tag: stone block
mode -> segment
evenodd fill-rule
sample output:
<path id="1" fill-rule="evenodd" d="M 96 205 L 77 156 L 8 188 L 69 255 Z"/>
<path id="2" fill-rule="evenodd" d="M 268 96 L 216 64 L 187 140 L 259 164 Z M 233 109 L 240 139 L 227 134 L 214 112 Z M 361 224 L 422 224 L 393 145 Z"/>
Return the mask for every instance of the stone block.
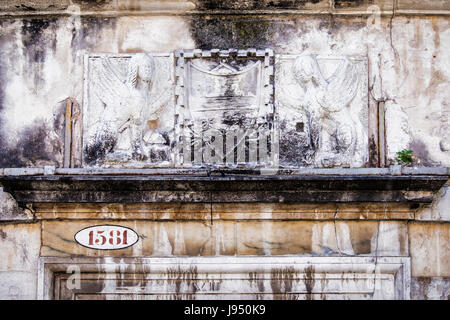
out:
<path id="1" fill-rule="evenodd" d="M 338 221 L 334 222 L 326 221 L 321 222 L 303 221 L 266 221 L 250 222 L 236 222 L 237 255 L 278 255 L 293 254 L 302 255 L 349 256 L 358 255 L 377 256 L 408 256 L 408 240 L 406 222 L 384 222 L 366 221 L 362 222 L 350 221 Z"/>
<path id="2" fill-rule="evenodd" d="M 32 224 L 24 224 L 4 225 L 0 225 L 0 271 L 21 271 L 34 272 L 37 268 L 37 260 L 39 256 L 39 251 L 41 243 L 40 236 L 40 223 L 36 223 Z"/>
<path id="3" fill-rule="evenodd" d="M 37 270 L 32 272 L 20 271 L 0 271 L 0 300 L 32 300 L 36 299 L 37 279 Z"/>
<path id="4" fill-rule="evenodd" d="M 409 10 L 413 9 L 420 10 L 450 10 L 450 2 L 447 0 L 398 0 L 397 5 L 397 9 L 404 10 Z"/>
<path id="5" fill-rule="evenodd" d="M 427 221 L 450 221 L 450 185 L 445 185 L 435 196 L 435 198 L 432 204 L 425 207 L 417 212 L 415 216 L 416 220 Z"/>
<path id="6" fill-rule="evenodd" d="M 409 230 L 411 265 L 412 277 L 450 277 L 450 224 L 415 222 L 411 222 L 409 225 Z"/>
<path id="7" fill-rule="evenodd" d="M 211 228 L 203 223 L 199 222 L 180 221 L 176 222 L 126 221 L 108 221 L 108 224 L 117 225 L 130 228 L 138 234 L 140 239 L 137 243 L 130 247 L 118 250 L 97 250 L 84 247 L 77 243 L 74 238 L 75 234 L 82 229 L 90 226 L 106 224 L 104 221 L 75 221 L 71 222 L 49 221 L 43 221 L 41 256 L 68 256 L 72 255 L 83 256 L 186 256 L 212 255 L 211 251 L 213 247 L 210 242 L 211 236 Z"/>

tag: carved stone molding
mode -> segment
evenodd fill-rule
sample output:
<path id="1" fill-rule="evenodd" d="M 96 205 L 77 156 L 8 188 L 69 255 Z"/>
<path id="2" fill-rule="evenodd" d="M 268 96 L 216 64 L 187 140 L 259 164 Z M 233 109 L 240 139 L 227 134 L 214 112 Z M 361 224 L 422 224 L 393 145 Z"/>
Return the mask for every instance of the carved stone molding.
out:
<path id="1" fill-rule="evenodd" d="M 271 299 L 278 298 L 299 300 L 324 299 L 410 299 L 410 258 L 402 257 L 282 257 L 263 257 L 155 258 L 41 258 L 38 282 L 38 294 L 40 299 L 119 299 L 130 293 L 137 299 L 235 299 Z M 67 285 L 71 274 L 66 272 L 70 268 L 76 267 L 80 272 L 80 288 Z"/>

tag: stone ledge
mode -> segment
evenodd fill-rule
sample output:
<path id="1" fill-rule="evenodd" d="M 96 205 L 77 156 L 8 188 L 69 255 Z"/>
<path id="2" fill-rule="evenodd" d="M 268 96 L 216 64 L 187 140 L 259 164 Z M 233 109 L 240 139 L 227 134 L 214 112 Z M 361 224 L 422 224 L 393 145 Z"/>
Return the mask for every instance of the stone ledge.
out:
<path id="1" fill-rule="evenodd" d="M 239 174 L 235 171 L 206 171 L 208 175 L 184 174 L 145 174 L 101 175 L 97 174 L 49 175 L 3 175 L 0 179 L 5 191 L 11 193 L 15 200 L 22 206 L 28 203 L 52 202 L 89 203 L 109 202 L 114 203 L 144 203 L 161 202 L 184 203 L 188 202 L 205 203 L 256 202 L 319 202 L 399 202 L 432 203 L 434 194 L 448 181 L 448 176 L 443 174 L 429 175 L 357 174 L 357 169 L 342 169 L 341 175 L 331 170 L 322 175 L 302 174 L 281 174 L 265 175 L 252 171 Z"/>
<path id="2" fill-rule="evenodd" d="M 384 176 L 388 175 L 399 176 L 419 175 L 446 176 L 450 176 L 450 168 L 444 167 L 403 167 L 398 165 L 394 165 L 387 168 L 298 168 L 294 169 L 276 168 L 238 169 L 202 168 L 187 168 L 183 167 L 177 168 L 149 168 L 141 169 L 119 168 L 56 168 L 51 166 L 30 168 L 0 168 L 0 177 L 5 176 L 26 176 L 53 175 L 57 176 L 64 175 L 70 176 L 81 175 L 104 176 L 123 175 L 136 176 L 149 175 L 153 176 L 158 175 L 191 176 L 240 176 L 244 175 L 257 176 L 325 176 Z"/>

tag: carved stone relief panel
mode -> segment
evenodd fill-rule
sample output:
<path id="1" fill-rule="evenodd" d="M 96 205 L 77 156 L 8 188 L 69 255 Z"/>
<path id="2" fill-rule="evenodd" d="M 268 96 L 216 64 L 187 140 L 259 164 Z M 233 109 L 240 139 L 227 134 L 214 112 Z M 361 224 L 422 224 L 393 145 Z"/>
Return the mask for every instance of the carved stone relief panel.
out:
<path id="1" fill-rule="evenodd" d="M 366 57 L 348 56 L 292 55 L 274 55 L 271 49 L 225 50 L 195 50 L 179 50 L 173 54 L 166 54 L 88 55 L 86 60 L 85 93 L 83 108 L 83 158 L 85 166 L 119 167 L 192 166 L 240 167 L 363 167 L 368 161 L 368 65 Z"/>
<path id="2" fill-rule="evenodd" d="M 138 53 L 121 55 L 95 54 L 87 55 L 85 62 L 85 87 L 83 109 L 83 161 L 85 166 L 125 167 L 167 166 L 172 162 L 170 148 L 173 137 L 173 54 L 157 54 Z"/>
<path id="3" fill-rule="evenodd" d="M 200 165 L 211 165 L 232 167 L 241 166 L 269 166 L 276 162 L 274 117 L 273 98 L 273 66 L 274 58 L 272 50 L 231 50 L 205 50 L 177 51 L 176 56 L 175 76 L 176 80 L 176 130 L 175 134 L 177 143 L 176 164 L 185 166 Z"/>
<path id="4" fill-rule="evenodd" d="M 368 160 L 368 66 L 366 57 L 349 57 L 310 55 L 277 55 L 275 83 L 276 108 L 279 121 L 280 136 L 279 149 L 281 166 L 342 167 L 362 167 Z"/>

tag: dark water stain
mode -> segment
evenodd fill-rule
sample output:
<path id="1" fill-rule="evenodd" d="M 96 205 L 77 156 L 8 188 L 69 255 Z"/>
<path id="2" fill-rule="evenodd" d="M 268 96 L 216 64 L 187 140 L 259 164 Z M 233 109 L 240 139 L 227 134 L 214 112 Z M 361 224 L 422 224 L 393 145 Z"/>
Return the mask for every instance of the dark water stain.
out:
<path id="1" fill-rule="evenodd" d="M 114 0 L 72 0 L 71 2 L 81 7 L 80 8 L 81 10 L 96 9 L 98 9 L 106 6 L 112 2 L 114 1 L 115 2 Z"/>
<path id="2" fill-rule="evenodd" d="M 356 241 L 352 241 L 352 246 L 354 249 L 355 254 L 370 254 L 371 252 L 371 240 L 369 239 L 363 239 L 365 240 Z"/>
<path id="3" fill-rule="evenodd" d="M 226 19 L 215 17 L 209 18 L 198 16 L 193 16 L 190 21 L 191 27 L 190 27 L 192 35 L 198 48 L 203 49 L 217 48 L 221 49 L 236 48 L 252 48 L 263 49 L 269 46 L 270 30 L 269 22 L 255 19 Z"/>
<path id="4" fill-rule="evenodd" d="M 3 109 L 4 104 L 5 94 L 7 79 L 7 70 L 5 64 L 5 62 L 4 64 L 0 54 L 0 114 Z M 1 117 L 1 113 L 0 115 Z"/>
<path id="5" fill-rule="evenodd" d="M 370 167 L 379 167 L 379 156 L 378 147 L 374 136 L 371 136 L 369 140 L 369 163 Z"/>
<path id="6" fill-rule="evenodd" d="M 292 294 L 292 290 L 293 282 L 297 275 L 296 271 L 295 271 L 294 267 L 288 266 L 290 267 L 279 268 L 275 268 L 271 270 L 271 274 L 270 283 L 273 294 L 278 298 L 285 300 L 299 298 Z"/>
<path id="7" fill-rule="evenodd" d="M 196 266 L 191 266 L 187 268 L 182 268 L 180 266 L 173 268 L 168 268 L 166 276 L 167 276 L 167 281 L 169 285 L 175 285 L 175 296 L 179 297 L 180 294 L 184 294 L 191 295 L 195 294 L 199 289 L 197 285 L 198 273 Z"/>
<path id="8" fill-rule="evenodd" d="M 249 280 L 250 284 L 256 283 L 259 293 L 264 293 L 265 289 L 264 284 L 264 279 L 263 275 L 256 272 L 249 272 Z"/>
<path id="9" fill-rule="evenodd" d="M 306 300 L 312 300 L 312 291 L 314 287 L 315 283 L 314 277 L 315 269 L 313 265 L 309 265 L 309 266 L 305 268 L 305 273 L 303 277 L 307 293 L 306 294 Z"/>
<path id="10" fill-rule="evenodd" d="M 358 7 L 364 5 L 373 4 L 374 1 L 372 0 L 334 0 L 334 7 L 338 9 L 345 8 L 353 8 Z"/>
<path id="11" fill-rule="evenodd" d="M 218 49 L 239 48 L 253 48 L 260 49 L 271 48 L 280 53 L 290 53 L 285 51 L 287 46 L 291 43 L 292 39 L 302 39 L 304 35 L 313 30 L 317 27 L 319 31 L 326 32 L 331 35 L 337 34 L 343 30 L 358 30 L 365 27 L 366 22 L 363 18 L 346 19 L 342 19 L 331 16 L 310 18 L 301 17 L 294 19 L 281 19 L 275 16 L 264 18 L 233 16 L 226 17 L 197 15 L 190 18 L 190 32 L 195 42 L 197 48 L 203 49 L 220 48 Z M 303 50 L 307 48 L 310 44 L 306 42 L 302 44 Z"/>
<path id="12" fill-rule="evenodd" d="M 116 144 L 117 140 L 113 135 L 109 135 L 97 140 L 94 144 L 86 146 L 84 151 L 85 155 L 84 159 L 87 164 L 93 164 L 104 159 L 107 153 L 111 152 Z"/>
<path id="13" fill-rule="evenodd" d="M 61 123 L 61 120 L 55 120 L 54 123 L 59 127 L 52 127 L 48 125 L 42 120 L 36 120 L 32 125 L 25 128 L 20 132 L 19 138 L 17 144 L 13 147 L 9 142 L 9 138 L 6 132 L 0 132 L 0 167 L 14 167 L 37 166 L 41 166 L 45 164 L 59 166 L 61 165 L 64 137 L 61 135 L 64 127 Z M 4 121 L 0 118 L 0 128 Z M 62 116 L 56 116 L 59 118 Z"/>
<path id="14" fill-rule="evenodd" d="M 197 9 L 216 10 L 240 10 L 263 9 L 286 8 L 304 8 L 308 4 L 316 4 L 324 0 L 197 0 Z"/>
<path id="15" fill-rule="evenodd" d="M 44 124 L 38 124 L 34 126 L 26 128 L 23 132 L 23 137 L 19 145 L 19 149 L 21 154 L 24 158 L 31 159 L 36 159 L 37 154 L 40 160 L 49 161 L 54 160 L 53 156 L 43 151 L 47 149 L 46 146 L 46 140 L 48 136 L 49 128 Z"/>
<path id="16" fill-rule="evenodd" d="M 409 149 L 413 151 L 413 155 L 418 159 L 420 159 L 420 165 L 423 166 L 437 166 L 440 164 L 439 163 L 431 159 L 427 146 L 421 141 L 416 139 L 410 143 L 409 148 Z"/>
<path id="17" fill-rule="evenodd" d="M 21 30 L 22 38 L 22 42 L 25 49 L 24 50 L 27 60 L 29 66 L 27 71 L 34 77 L 35 90 L 38 90 L 43 81 L 42 72 L 42 68 L 49 50 L 54 53 L 56 50 L 57 39 L 56 41 L 56 32 L 57 18 L 39 18 L 37 19 L 29 19 L 23 20 L 23 24 Z"/>
<path id="18" fill-rule="evenodd" d="M 95 46 L 102 34 L 102 29 L 114 29 L 116 25 L 117 18 L 100 17 L 82 16 L 80 19 L 81 27 L 78 29 L 73 26 L 72 31 L 72 38 L 71 40 L 72 54 L 74 61 L 76 56 L 77 51 L 82 50 L 90 50 Z"/>
<path id="19" fill-rule="evenodd" d="M 2 240 L 5 240 L 7 237 L 6 231 L 5 233 L 4 231 L 0 229 L 0 236 Z"/>
<path id="20" fill-rule="evenodd" d="M 322 19 L 321 20 L 317 28 L 321 31 L 327 31 L 329 35 L 338 33 L 342 28 L 344 24 L 342 20 L 341 19 L 337 19 L 332 15 L 331 15 L 326 18 Z"/>
<path id="21" fill-rule="evenodd" d="M 416 278 L 412 280 L 417 284 L 412 286 L 412 293 L 413 299 L 428 300 L 428 294 L 429 286 L 431 285 L 432 279 L 430 278 L 424 277 L 426 278 Z"/>
<path id="22" fill-rule="evenodd" d="M 308 116 L 305 123 L 303 120 L 295 122 L 295 126 L 288 127 L 287 121 L 283 119 L 280 123 L 280 136 L 279 147 L 280 163 L 283 165 L 308 166 L 312 164 L 314 160 L 314 156 L 318 147 L 319 131 L 318 124 L 309 117 Z"/>
<path id="23" fill-rule="evenodd" d="M 162 149 L 158 150 L 151 150 L 150 153 L 150 159 L 152 163 L 159 163 L 165 161 L 170 161 L 170 150 L 166 149 Z"/>

